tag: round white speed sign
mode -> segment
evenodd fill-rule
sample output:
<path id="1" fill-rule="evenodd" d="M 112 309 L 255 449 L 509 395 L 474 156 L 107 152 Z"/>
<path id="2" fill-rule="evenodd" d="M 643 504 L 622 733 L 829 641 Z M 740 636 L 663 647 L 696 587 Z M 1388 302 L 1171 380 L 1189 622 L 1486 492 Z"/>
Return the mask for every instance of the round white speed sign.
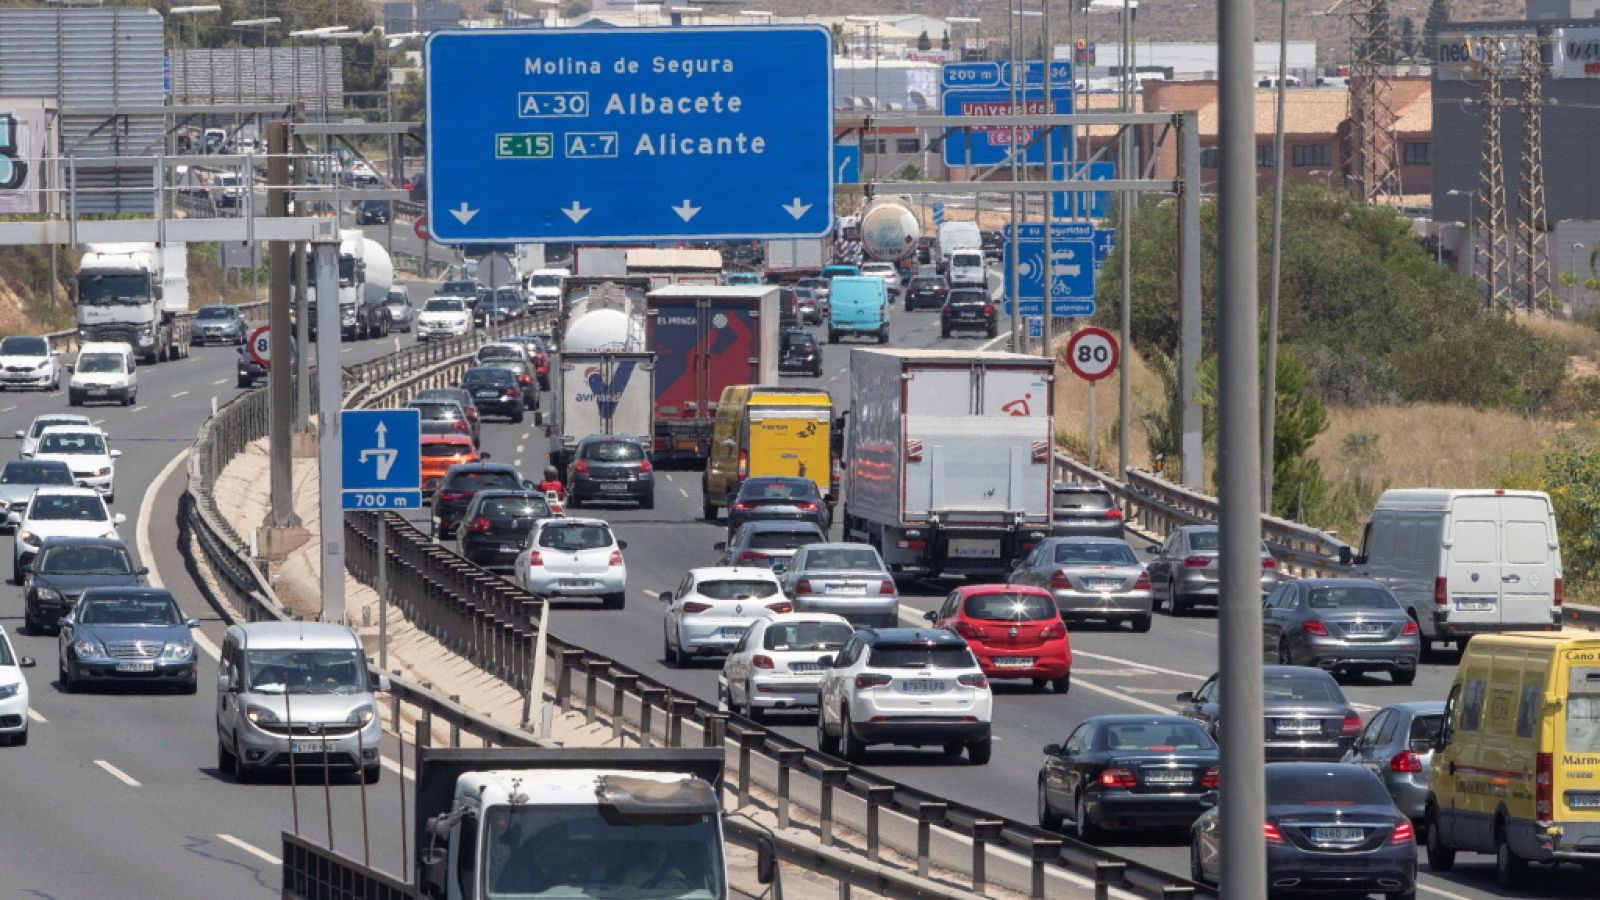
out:
<path id="1" fill-rule="evenodd" d="M 265 366 L 270 364 L 270 326 L 260 326 L 252 331 L 247 342 L 248 351 L 252 358 L 259 364 Z"/>
<path id="2" fill-rule="evenodd" d="M 1099 327 L 1087 327 L 1075 333 L 1068 343 L 1066 349 L 1068 367 L 1081 378 L 1092 382 L 1106 377 L 1117 369 L 1120 354 L 1118 343 L 1111 333 Z"/>

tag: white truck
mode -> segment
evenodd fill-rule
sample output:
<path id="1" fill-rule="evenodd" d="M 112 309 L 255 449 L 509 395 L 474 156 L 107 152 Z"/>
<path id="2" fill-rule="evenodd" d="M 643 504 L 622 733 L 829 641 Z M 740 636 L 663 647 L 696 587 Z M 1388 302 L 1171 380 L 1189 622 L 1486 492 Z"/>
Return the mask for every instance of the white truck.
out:
<path id="1" fill-rule="evenodd" d="M 649 449 L 654 433 L 655 355 L 646 349 L 645 292 L 649 283 L 642 279 L 611 280 L 570 279 L 569 293 L 559 325 L 559 356 L 552 375 L 553 406 L 546 430 L 550 445 L 550 464 L 560 469 L 562 478 L 579 441 L 591 435 L 616 434 L 636 437 Z"/>
<path id="2" fill-rule="evenodd" d="M 844 531 L 846 539 L 874 544 L 892 571 L 937 577 L 945 573 L 1001 574 L 1049 533 L 1054 433 L 1052 363 L 1046 358 L 1011 353 L 926 349 L 855 349 L 851 359 L 851 404 L 844 430 Z"/>
<path id="3" fill-rule="evenodd" d="M 832 257 L 832 241 L 827 238 L 773 240 L 766 242 L 765 267 L 767 283 L 782 283 L 817 274 Z"/>
<path id="4" fill-rule="evenodd" d="M 182 243 L 84 244 L 73 287 L 79 343 L 99 341 L 129 343 L 142 363 L 148 364 L 188 357 L 192 329 L 187 276 L 187 245 Z"/>
<path id="5" fill-rule="evenodd" d="M 388 293 L 394 281 L 393 262 L 386 249 L 378 242 L 365 237 L 360 229 L 342 229 L 340 233 L 339 260 L 339 294 L 341 329 L 342 337 L 354 340 L 387 335 L 389 330 Z M 308 255 L 307 302 L 309 335 L 315 341 L 318 330 L 315 261 Z"/>

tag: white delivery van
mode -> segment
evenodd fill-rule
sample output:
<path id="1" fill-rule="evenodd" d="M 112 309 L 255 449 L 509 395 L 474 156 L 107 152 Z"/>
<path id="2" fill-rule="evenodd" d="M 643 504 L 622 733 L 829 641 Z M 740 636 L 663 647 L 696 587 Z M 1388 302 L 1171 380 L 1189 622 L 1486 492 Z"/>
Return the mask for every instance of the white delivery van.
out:
<path id="1" fill-rule="evenodd" d="M 951 287 L 986 287 L 986 271 L 981 251 L 962 250 L 949 256 L 948 279 Z"/>
<path id="2" fill-rule="evenodd" d="M 136 401 L 138 383 L 136 362 L 132 346 L 118 342 L 87 342 L 81 345 L 68 383 L 69 405 L 78 406 L 91 401 L 117 401 L 124 405 L 131 405 Z"/>
<path id="3" fill-rule="evenodd" d="M 1382 581 L 1418 623 L 1425 653 L 1434 641 L 1452 641 L 1462 649 L 1473 634 L 1559 629 L 1563 589 L 1558 535 L 1549 496 L 1543 492 L 1484 489 L 1463 490 L 1403 489 L 1386 491 L 1378 501 L 1365 528 L 1359 555 L 1342 554 L 1356 568 L 1353 574 Z"/>
<path id="4" fill-rule="evenodd" d="M 982 237 L 976 222 L 945 222 L 938 227 L 939 250 L 941 255 L 940 266 L 941 270 L 948 267 L 953 254 L 960 252 L 970 252 L 982 255 Z"/>

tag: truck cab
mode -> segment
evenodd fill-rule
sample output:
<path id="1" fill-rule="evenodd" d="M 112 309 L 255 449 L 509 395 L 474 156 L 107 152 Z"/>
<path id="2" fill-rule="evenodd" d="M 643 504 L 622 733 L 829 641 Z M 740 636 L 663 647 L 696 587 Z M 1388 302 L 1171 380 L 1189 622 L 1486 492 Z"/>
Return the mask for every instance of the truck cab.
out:
<path id="1" fill-rule="evenodd" d="M 73 286 L 79 342 L 118 342 L 128 344 L 145 364 L 187 357 L 192 320 L 188 312 L 187 257 L 185 243 L 115 243 L 84 245 Z"/>
<path id="2" fill-rule="evenodd" d="M 832 453 L 831 426 L 834 411 L 830 394 L 822 389 L 764 385 L 736 385 L 725 388 L 720 399 L 702 486 L 704 517 L 715 521 L 719 509 L 726 507 L 739 492 L 741 484 L 750 477 L 781 476 L 810 478 L 824 497 L 834 497 L 837 487 Z"/>

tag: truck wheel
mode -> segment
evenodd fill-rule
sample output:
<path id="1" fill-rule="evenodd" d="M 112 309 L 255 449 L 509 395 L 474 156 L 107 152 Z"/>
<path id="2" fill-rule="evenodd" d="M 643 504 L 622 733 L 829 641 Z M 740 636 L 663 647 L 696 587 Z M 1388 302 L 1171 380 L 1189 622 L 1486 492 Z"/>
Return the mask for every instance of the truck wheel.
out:
<path id="1" fill-rule="evenodd" d="M 839 332 L 830 329 L 828 333 L 828 343 L 833 344 L 839 343 Z"/>
<path id="2" fill-rule="evenodd" d="M 712 504 L 709 499 L 703 500 L 702 513 L 703 519 L 709 522 L 715 522 L 718 518 L 718 507 Z"/>

